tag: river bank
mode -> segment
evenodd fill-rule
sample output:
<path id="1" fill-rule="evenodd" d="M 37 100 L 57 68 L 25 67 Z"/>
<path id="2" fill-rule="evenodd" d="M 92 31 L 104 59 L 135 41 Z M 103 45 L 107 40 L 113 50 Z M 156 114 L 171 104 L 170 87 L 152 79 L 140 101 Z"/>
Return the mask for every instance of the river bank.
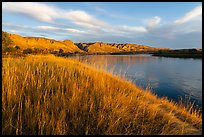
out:
<path id="1" fill-rule="evenodd" d="M 202 115 L 199 111 L 192 108 L 191 105 L 185 107 L 181 104 L 170 101 L 165 98 L 160 98 L 153 94 L 149 91 L 138 87 L 134 84 L 117 76 L 100 69 L 96 69 L 72 59 L 67 59 L 50 55 L 30 55 L 24 58 L 4 58 L 2 72 L 3 76 L 2 87 L 2 134 L 57 134 L 74 135 L 91 134 L 135 134 L 139 135 L 168 134 L 202 134 Z"/>

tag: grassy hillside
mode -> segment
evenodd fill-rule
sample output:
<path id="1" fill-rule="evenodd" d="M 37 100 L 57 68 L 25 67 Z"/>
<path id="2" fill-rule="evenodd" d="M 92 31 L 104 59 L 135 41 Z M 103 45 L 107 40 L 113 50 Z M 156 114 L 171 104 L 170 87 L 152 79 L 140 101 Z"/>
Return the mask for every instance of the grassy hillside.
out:
<path id="1" fill-rule="evenodd" d="M 14 34 L 10 34 L 6 32 L 2 32 L 2 39 L 3 47 L 4 49 L 5 45 L 10 46 L 10 47 L 3 50 L 3 53 L 10 52 L 15 51 L 13 52 L 21 53 L 26 49 L 34 51 L 31 53 L 55 53 L 60 51 L 62 54 L 62 52 L 66 55 L 70 53 L 81 53 L 85 54 L 106 53 L 130 53 L 134 52 L 151 51 L 166 50 L 170 50 L 167 48 L 156 48 L 148 46 L 135 44 L 125 44 L 105 43 L 101 42 L 87 43 L 74 43 L 70 40 L 58 41 L 56 40 L 39 37 L 23 37 L 19 35 Z M 19 49 L 15 49 L 16 46 Z"/>
<path id="2" fill-rule="evenodd" d="M 62 58 L 49 55 L 45 56 L 30 56 L 23 58 L 3 58 L 2 77 L 2 134 L 47 134 L 51 135 L 58 134 L 74 134 L 78 135 L 85 134 L 135 134 L 139 135 L 154 134 L 201 134 L 202 126 L 202 115 L 190 106 L 184 107 L 169 101 L 163 98 L 158 98 L 149 91 L 141 89 L 130 82 L 122 79 L 109 73 L 107 73 L 100 69 L 98 70 L 75 60 Z"/>
<path id="3" fill-rule="evenodd" d="M 61 49 L 65 52 L 71 52 L 69 53 L 80 52 L 85 52 L 81 50 L 71 41 L 69 40 L 62 41 L 58 41 L 50 39 L 37 37 L 23 37 L 19 35 L 13 34 L 11 34 L 7 33 L 7 37 L 12 41 L 12 45 L 11 43 L 10 46 L 15 47 L 15 46 L 19 46 L 21 50 L 21 51 L 28 48 L 42 50 L 46 50 L 50 52 L 57 51 L 59 51 Z M 2 32 L 2 35 L 6 33 L 4 32 Z"/>
<path id="4" fill-rule="evenodd" d="M 139 52 L 152 51 L 165 50 L 169 50 L 169 48 L 156 48 L 148 46 L 135 44 L 124 44 L 108 43 L 100 42 L 97 42 L 93 43 L 74 43 L 80 47 L 85 50 L 89 53 L 124 53 Z"/>
<path id="5" fill-rule="evenodd" d="M 120 49 L 105 43 L 99 42 L 97 42 L 93 44 L 88 47 L 88 52 L 91 53 L 97 53 L 112 52 L 119 52 L 123 50 Z"/>
<path id="6" fill-rule="evenodd" d="M 2 32 L 2 46 L 5 47 L 3 46 L 8 46 L 12 44 L 12 41 L 9 36 L 9 33 L 5 32 Z"/>

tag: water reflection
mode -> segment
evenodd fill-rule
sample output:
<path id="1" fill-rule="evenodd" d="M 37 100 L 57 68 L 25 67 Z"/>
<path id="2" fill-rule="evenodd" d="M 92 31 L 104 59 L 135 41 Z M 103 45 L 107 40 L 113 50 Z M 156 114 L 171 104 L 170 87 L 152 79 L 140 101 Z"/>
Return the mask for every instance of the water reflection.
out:
<path id="1" fill-rule="evenodd" d="M 118 74 L 124 73 L 127 79 L 131 80 L 138 85 L 144 88 L 147 88 L 147 86 L 151 86 L 153 92 L 154 92 L 160 96 L 166 96 L 171 99 L 178 101 L 180 97 L 185 98 L 186 95 L 191 97 L 191 101 L 196 101 L 195 103 L 201 107 L 202 103 L 202 59 L 196 59 L 198 60 L 190 59 L 171 58 L 159 57 L 155 57 L 148 55 L 90 55 L 92 56 L 74 57 L 77 59 L 85 62 L 101 65 L 107 66 L 107 70 L 114 68 L 114 72 Z"/>
<path id="2" fill-rule="evenodd" d="M 145 61 L 155 59 L 154 57 L 150 56 L 145 56 L 133 55 L 135 56 L 127 55 L 91 55 L 87 56 L 80 56 L 74 57 L 81 61 L 84 61 L 93 62 L 97 64 L 101 64 L 102 63 L 104 64 L 112 62 L 110 63 L 112 64 L 116 64 L 114 65 L 121 64 L 132 65 L 134 62 L 134 64 L 139 63 L 141 63 Z"/>

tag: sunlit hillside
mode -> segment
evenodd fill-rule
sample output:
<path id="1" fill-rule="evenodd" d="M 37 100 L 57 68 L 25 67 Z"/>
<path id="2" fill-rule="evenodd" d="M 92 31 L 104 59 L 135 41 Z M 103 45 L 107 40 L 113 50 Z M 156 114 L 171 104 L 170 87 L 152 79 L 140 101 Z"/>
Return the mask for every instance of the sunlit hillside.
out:
<path id="1" fill-rule="evenodd" d="M 22 134 L 26 135 L 30 134 L 65 135 L 81 135 L 88 134 L 95 135 L 99 134 L 103 135 L 114 134 L 142 135 L 191 134 L 202 134 L 202 116 L 200 112 L 192 108 L 190 104 L 185 108 L 180 104 L 173 103 L 164 98 L 158 98 L 147 90 L 141 89 L 129 81 L 123 80 L 117 76 L 106 72 L 102 69 L 96 69 L 90 66 L 81 63 L 73 59 L 68 59 L 57 57 L 51 55 L 43 56 L 38 55 L 34 56 L 31 55 L 24 58 L 3 58 L 2 71 L 2 134 Z"/>
<path id="2" fill-rule="evenodd" d="M 113 44 L 100 42 L 86 43 L 75 43 L 70 40 L 58 41 L 57 40 L 40 37 L 23 37 L 19 35 L 15 34 L 11 34 L 6 32 L 2 32 L 2 35 L 4 35 L 6 39 L 10 39 L 11 42 L 2 39 L 3 41 L 3 47 L 8 46 L 12 48 L 18 47 L 18 52 L 22 52 L 27 49 L 32 49 L 34 52 L 39 53 L 43 50 L 43 53 L 55 53 L 60 51 L 62 53 L 80 53 L 85 54 L 85 53 L 89 54 L 100 53 L 106 53 L 135 52 L 155 51 L 162 50 L 169 50 L 169 48 L 156 48 L 148 46 L 135 44 L 119 44 L 111 43 Z M 9 51 L 14 49 L 9 49 L 5 50 L 2 51 L 8 52 L 6 51 L 10 52 L 12 51 Z"/>
<path id="3" fill-rule="evenodd" d="M 10 38 L 12 42 L 11 46 L 16 47 L 14 46 L 19 46 L 21 50 L 29 48 L 33 49 L 35 48 L 41 50 L 46 50 L 50 52 L 57 51 L 59 51 L 61 49 L 65 52 L 71 52 L 69 53 L 79 52 L 83 53 L 85 51 L 80 50 L 71 40 L 59 41 L 58 41 L 51 39 L 44 38 L 38 37 L 23 37 L 19 35 L 13 34 L 11 34 L 7 33 L 9 38 Z M 1 32 L 4 33 L 6 32 Z"/>
<path id="4" fill-rule="evenodd" d="M 89 53 L 106 53 L 123 52 L 141 52 L 150 51 L 167 50 L 171 50 L 168 48 L 156 48 L 148 46 L 136 44 L 127 44 L 129 43 L 123 44 L 109 43 L 99 42 L 96 42 L 92 43 L 77 43 L 75 44 L 81 47 Z"/>
<path id="5" fill-rule="evenodd" d="M 122 50 L 109 44 L 104 43 L 100 42 L 97 42 L 93 44 L 88 47 L 88 52 L 92 53 L 96 53 L 111 52 L 118 52 L 122 51 Z"/>

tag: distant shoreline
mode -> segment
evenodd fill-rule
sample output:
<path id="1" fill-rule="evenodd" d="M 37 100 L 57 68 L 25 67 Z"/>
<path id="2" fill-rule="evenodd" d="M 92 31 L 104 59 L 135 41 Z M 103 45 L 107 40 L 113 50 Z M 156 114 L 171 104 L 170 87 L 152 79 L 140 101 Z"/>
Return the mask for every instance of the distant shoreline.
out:
<path id="1" fill-rule="evenodd" d="M 152 56 L 165 57 L 180 58 L 191 58 L 202 59 L 202 52 L 200 53 L 173 53 L 175 52 L 167 53 L 160 53 L 156 52 L 158 53 L 147 52 L 149 53 L 145 52 L 121 52 L 123 53 L 119 52 L 119 53 L 117 52 L 115 53 L 88 53 L 86 54 L 82 53 L 84 54 L 80 53 L 74 54 L 75 53 L 71 54 L 68 54 L 64 53 L 56 55 L 58 56 L 80 56 L 95 55 L 133 55 L 148 54 Z"/>
<path id="2" fill-rule="evenodd" d="M 174 54 L 152 54 L 152 56 L 166 57 L 179 58 L 197 58 L 202 59 L 202 54 L 188 55 L 190 54 L 178 54 L 180 55 Z"/>
<path id="3" fill-rule="evenodd" d="M 153 53 L 152 57 L 153 56 L 157 56 L 166 57 L 181 58 L 202 58 L 202 49 L 197 49 L 193 48 L 195 49 L 186 49 L 174 50 L 164 51 L 160 51 Z"/>

